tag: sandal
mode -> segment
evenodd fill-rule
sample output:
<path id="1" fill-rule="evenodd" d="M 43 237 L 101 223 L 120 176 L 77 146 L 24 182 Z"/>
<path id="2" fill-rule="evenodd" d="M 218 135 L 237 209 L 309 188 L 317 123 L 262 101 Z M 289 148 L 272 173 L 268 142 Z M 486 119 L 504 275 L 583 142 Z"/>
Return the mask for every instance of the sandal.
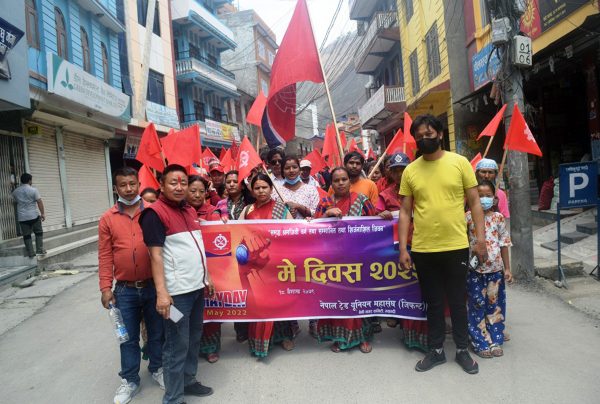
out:
<path id="1" fill-rule="evenodd" d="M 492 356 L 496 357 L 500 357 L 503 356 L 503 349 L 499 346 L 495 346 L 491 348 L 491 352 Z"/>
<path id="2" fill-rule="evenodd" d="M 282 342 L 282 348 L 286 351 L 290 351 L 294 349 L 295 348 L 295 344 L 293 340 L 285 340 L 283 341 Z"/>
<path id="3" fill-rule="evenodd" d="M 237 334 L 236 336 L 236 340 L 238 343 L 242 343 L 248 340 L 248 336 L 246 335 L 241 334 Z"/>
<path id="4" fill-rule="evenodd" d="M 310 336 L 316 339 L 318 339 L 318 335 L 317 324 L 318 323 L 314 322 L 309 324 L 309 332 Z"/>
<path id="5" fill-rule="evenodd" d="M 330 350 L 335 353 L 339 353 L 341 352 L 341 348 L 339 346 L 337 342 L 335 343 L 334 343 L 330 346 Z"/>
<path id="6" fill-rule="evenodd" d="M 510 339 L 510 334 L 508 332 L 504 332 L 503 335 L 504 342 L 505 341 L 510 341 L 511 337 Z"/>
<path id="7" fill-rule="evenodd" d="M 359 346 L 360 351 L 363 353 L 370 353 L 372 350 L 372 346 L 370 343 L 366 342 L 362 342 Z"/>
<path id="8" fill-rule="evenodd" d="M 219 359 L 220 358 L 218 353 L 209 353 L 206 358 L 209 363 L 214 363 L 218 361 Z"/>
<path id="9" fill-rule="evenodd" d="M 386 322 L 388 327 L 391 328 L 396 328 L 399 322 L 397 319 L 388 319 Z"/>
<path id="10" fill-rule="evenodd" d="M 475 354 L 481 358 L 488 359 L 492 358 L 493 356 L 492 351 L 488 349 L 487 350 L 475 351 L 474 352 Z"/>
<path id="11" fill-rule="evenodd" d="M 380 333 L 382 332 L 382 328 L 380 324 L 379 323 L 375 323 L 371 326 L 373 334 L 374 333 Z"/>

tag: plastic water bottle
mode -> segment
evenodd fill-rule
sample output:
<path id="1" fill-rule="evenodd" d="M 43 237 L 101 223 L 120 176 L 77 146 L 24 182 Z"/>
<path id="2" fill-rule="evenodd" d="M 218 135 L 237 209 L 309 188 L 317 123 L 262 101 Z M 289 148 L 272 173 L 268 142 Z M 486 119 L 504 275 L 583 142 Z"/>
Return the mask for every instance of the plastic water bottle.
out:
<path id="1" fill-rule="evenodd" d="M 111 303 L 109 303 L 109 318 L 111 319 L 116 337 L 121 344 L 129 340 L 129 336 L 126 328 L 123 321 L 122 315 L 120 310 Z"/>

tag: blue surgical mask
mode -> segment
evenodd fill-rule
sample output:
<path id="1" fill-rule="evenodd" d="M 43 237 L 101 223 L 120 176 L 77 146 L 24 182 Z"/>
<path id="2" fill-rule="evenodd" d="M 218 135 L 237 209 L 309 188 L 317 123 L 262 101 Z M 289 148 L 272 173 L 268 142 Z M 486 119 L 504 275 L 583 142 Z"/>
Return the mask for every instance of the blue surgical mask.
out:
<path id="1" fill-rule="evenodd" d="M 298 176 L 296 178 L 291 180 L 287 178 L 284 179 L 285 184 L 290 185 L 294 185 L 298 184 L 301 180 L 301 178 L 302 177 Z"/>
<path id="2" fill-rule="evenodd" d="M 131 200 L 127 200 L 120 196 L 119 195 L 118 202 L 120 203 L 127 206 L 131 206 L 135 204 L 140 201 L 141 198 L 140 195 L 136 195 L 136 197 L 135 198 Z"/>
<path id="3" fill-rule="evenodd" d="M 494 198 L 492 197 L 480 197 L 480 202 L 482 207 L 484 211 L 492 208 L 494 202 Z"/>

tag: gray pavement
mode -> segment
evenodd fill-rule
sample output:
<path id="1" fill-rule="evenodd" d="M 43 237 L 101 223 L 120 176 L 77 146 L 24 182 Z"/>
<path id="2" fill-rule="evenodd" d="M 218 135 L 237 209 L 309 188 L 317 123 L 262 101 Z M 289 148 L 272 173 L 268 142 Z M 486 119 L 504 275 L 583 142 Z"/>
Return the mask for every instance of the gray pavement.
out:
<path id="1" fill-rule="evenodd" d="M 231 324 L 224 324 L 221 360 L 213 365 L 200 360 L 199 374 L 202 381 L 216 390 L 213 396 L 201 399 L 188 397 L 187 403 L 301 403 L 311 402 L 334 403 L 385 402 L 422 403 L 598 403 L 600 395 L 599 371 L 600 355 L 600 322 L 597 318 L 584 314 L 548 293 L 529 290 L 521 286 L 510 287 L 508 301 L 508 326 L 513 340 L 505 344 L 505 357 L 479 361 L 480 373 L 474 376 L 467 375 L 453 361 L 455 348 L 449 339 L 446 344 L 448 363 L 421 375 L 412 369 L 422 354 L 406 350 L 400 343 L 398 329 L 385 328 L 375 337 L 373 353 L 366 355 L 357 351 L 335 354 L 330 352 L 326 344 L 318 344 L 308 336 L 307 323 L 301 323 L 303 329 L 294 352 L 285 352 L 278 346 L 266 360 L 259 361 L 248 356 L 247 344 L 237 344 Z M 0 373 L 3 383 L 1 403 L 110 403 L 118 383 L 119 352 L 106 312 L 100 305 L 97 278 L 88 263 L 94 261 L 91 255 L 73 267 L 83 270 L 80 274 L 39 280 L 31 288 L 0 295 L 0 317 L 3 323 L 12 318 L 13 327 L 0 328 Z M 152 380 L 142 361 L 142 390 L 131 403 L 159 403 L 163 393 Z M 60 288 L 65 290 L 52 297 Z"/>

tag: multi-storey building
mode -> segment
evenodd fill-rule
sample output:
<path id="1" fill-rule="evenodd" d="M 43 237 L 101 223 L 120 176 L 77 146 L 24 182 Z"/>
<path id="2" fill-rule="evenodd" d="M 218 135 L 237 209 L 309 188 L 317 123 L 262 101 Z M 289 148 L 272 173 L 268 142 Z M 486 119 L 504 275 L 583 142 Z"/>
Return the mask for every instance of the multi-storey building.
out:
<path id="1" fill-rule="evenodd" d="M 229 147 L 233 140 L 240 141 L 238 127 L 228 113 L 226 106 L 230 99 L 239 99 L 234 73 L 224 68 L 221 61 L 221 53 L 227 50 L 234 50 L 237 46 L 233 33 L 217 16 L 217 9 L 227 3 L 231 3 L 231 0 L 172 0 L 171 5 L 171 12 L 173 32 L 179 113 L 183 126 L 189 126 L 197 123 L 200 127 L 202 145 L 219 149 L 223 146 Z"/>
<path id="2" fill-rule="evenodd" d="M 525 106 L 525 118 L 543 153 L 540 159 L 530 156 L 530 175 L 534 200 L 538 195 L 533 190 L 552 175 L 556 176 L 559 163 L 579 161 L 583 159 L 600 159 L 600 119 L 599 94 L 600 72 L 598 68 L 600 16 L 597 2 L 581 0 L 572 1 L 552 0 L 528 0 L 521 21 L 521 31 L 532 39 L 533 56 L 532 67 L 523 69 L 524 77 L 523 85 Z M 471 119 L 472 131 L 469 144 L 471 154 L 484 148 L 485 144 L 475 142 L 473 138 L 492 117 L 498 108 L 490 101 L 490 89 L 499 69 L 500 62 L 491 42 L 490 16 L 485 1 L 469 0 L 464 2 L 469 69 L 469 97 L 464 100 L 474 112 Z M 503 135 L 499 132 L 500 138 L 492 147 L 492 156 L 499 159 L 502 154 Z"/>
<path id="3" fill-rule="evenodd" d="M 395 132 L 403 123 L 403 113 L 406 107 L 404 88 L 404 78 L 402 72 L 402 57 L 396 0 L 349 0 L 350 19 L 357 21 L 357 33 L 361 39 L 353 56 L 355 71 L 360 74 L 369 76 L 369 80 L 365 88 L 367 100 L 358 111 L 364 134 L 374 130 L 378 132 L 379 142 L 383 147 L 392 139 Z"/>
<path id="4" fill-rule="evenodd" d="M 277 48 L 276 36 L 257 13 L 253 10 L 247 10 L 239 11 L 231 5 L 227 5 L 219 10 L 219 17 L 233 32 L 238 47 L 234 50 L 228 50 L 222 53 L 222 63 L 225 68 L 235 73 L 235 82 L 240 95 L 239 99 L 230 98 L 227 107 L 228 114 L 233 122 L 239 125 L 241 136 L 248 135 L 253 144 L 256 144 L 260 131 L 257 127 L 246 123 L 246 115 L 260 90 L 267 96 L 269 87 L 271 70 Z"/>

